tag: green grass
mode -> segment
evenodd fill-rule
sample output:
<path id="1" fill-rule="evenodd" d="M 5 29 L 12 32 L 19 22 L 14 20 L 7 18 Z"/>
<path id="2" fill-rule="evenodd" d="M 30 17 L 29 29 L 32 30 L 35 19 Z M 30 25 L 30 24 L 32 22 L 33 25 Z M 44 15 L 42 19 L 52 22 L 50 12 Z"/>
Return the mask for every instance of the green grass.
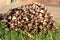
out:
<path id="1" fill-rule="evenodd" d="M 58 22 L 56 22 L 56 26 L 58 27 L 57 31 L 55 32 L 48 31 L 41 31 L 39 34 L 35 33 L 34 35 L 34 39 L 30 38 L 24 34 L 23 35 L 23 31 L 21 29 L 19 32 L 13 31 L 7 31 L 9 32 L 5 31 L 4 27 L 5 28 L 3 24 L 0 22 L 0 40 L 60 40 L 60 23 Z M 47 36 L 46 34 L 48 32 Z"/>

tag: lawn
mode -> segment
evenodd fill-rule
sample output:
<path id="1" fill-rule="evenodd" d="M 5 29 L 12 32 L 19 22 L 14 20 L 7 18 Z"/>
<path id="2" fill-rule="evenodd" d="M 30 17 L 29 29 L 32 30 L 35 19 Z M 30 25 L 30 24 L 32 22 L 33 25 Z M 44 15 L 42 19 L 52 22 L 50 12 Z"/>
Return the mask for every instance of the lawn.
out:
<path id="1" fill-rule="evenodd" d="M 34 33 L 33 37 L 34 35 L 34 39 L 33 38 L 29 38 L 27 35 L 23 34 L 23 31 L 21 29 L 19 32 L 13 31 L 7 31 L 9 32 L 5 31 L 4 27 L 5 28 L 3 24 L 3 22 L 2 24 L 0 20 L 0 40 L 56 40 L 60 40 L 60 22 L 56 22 L 56 27 L 59 28 L 55 31 L 57 32 L 45 31 L 41 31 L 39 34 L 35 33 Z M 48 32 L 48 33 L 47 34 L 47 32 Z"/>

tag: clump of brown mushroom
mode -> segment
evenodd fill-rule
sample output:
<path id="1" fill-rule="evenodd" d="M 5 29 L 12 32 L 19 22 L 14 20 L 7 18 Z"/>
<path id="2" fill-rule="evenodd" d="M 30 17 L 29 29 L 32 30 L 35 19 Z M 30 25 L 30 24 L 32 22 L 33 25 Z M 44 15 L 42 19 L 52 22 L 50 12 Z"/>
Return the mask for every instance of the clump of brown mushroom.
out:
<path id="1" fill-rule="evenodd" d="M 20 29 L 24 31 L 25 30 L 30 33 L 33 33 L 37 31 L 38 32 L 40 32 L 42 30 L 47 31 L 45 30 L 50 30 L 55 31 L 56 29 L 55 22 L 52 14 L 48 12 L 48 11 L 44 5 L 39 3 L 33 3 L 29 4 L 23 5 L 17 8 L 12 9 L 8 12 L 6 13 L 8 14 L 4 14 L 4 15 L 3 19 L 4 17 L 3 22 L 5 23 L 6 27 L 5 28 L 10 30 L 14 30 L 18 31 Z"/>

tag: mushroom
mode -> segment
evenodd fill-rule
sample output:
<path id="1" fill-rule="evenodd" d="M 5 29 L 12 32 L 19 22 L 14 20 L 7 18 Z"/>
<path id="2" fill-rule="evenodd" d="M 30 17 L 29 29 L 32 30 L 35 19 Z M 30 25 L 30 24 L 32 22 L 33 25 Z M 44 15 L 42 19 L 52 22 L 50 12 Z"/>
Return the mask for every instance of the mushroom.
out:
<path id="1" fill-rule="evenodd" d="M 44 13 L 44 10 L 40 10 L 41 13 Z"/>
<path id="2" fill-rule="evenodd" d="M 9 16 L 8 19 L 11 19 L 13 17 Z"/>
<path id="3" fill-rule="evenodd" d="M 17 17 L 13 16 L 12 20 L 15 20 L 16 18 Z"/>

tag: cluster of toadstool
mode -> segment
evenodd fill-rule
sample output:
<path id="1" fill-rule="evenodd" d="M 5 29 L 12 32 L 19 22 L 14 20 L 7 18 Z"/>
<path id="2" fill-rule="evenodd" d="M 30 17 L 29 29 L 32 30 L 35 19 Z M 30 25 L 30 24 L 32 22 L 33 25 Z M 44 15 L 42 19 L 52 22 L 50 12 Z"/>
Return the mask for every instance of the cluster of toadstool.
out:
<path id="1" fill-rule="evenodd" d="M 55 22 L 52 14 L 48 12 L 48 11 L 44 5 L 39 3 L 30 3 L 32 4 L 28 4 L 20 6 L 20 7 L 9 10 L 9 13 L 8 11 L 5 15 L 4 13 L 3 20 L 4 24 L 5 22 L 6 27 L 5 28 L 10 30 L 14 30 L 18 31 L 20 29 L 24 31 L 25 30 L 30 33 L 33 33 L 37 31 L 38 32 L 40 32 L 42 30 L 46 31 L 47 30 L 51 30 L 55 31 L 56 27 L 55 26 Z"/>

